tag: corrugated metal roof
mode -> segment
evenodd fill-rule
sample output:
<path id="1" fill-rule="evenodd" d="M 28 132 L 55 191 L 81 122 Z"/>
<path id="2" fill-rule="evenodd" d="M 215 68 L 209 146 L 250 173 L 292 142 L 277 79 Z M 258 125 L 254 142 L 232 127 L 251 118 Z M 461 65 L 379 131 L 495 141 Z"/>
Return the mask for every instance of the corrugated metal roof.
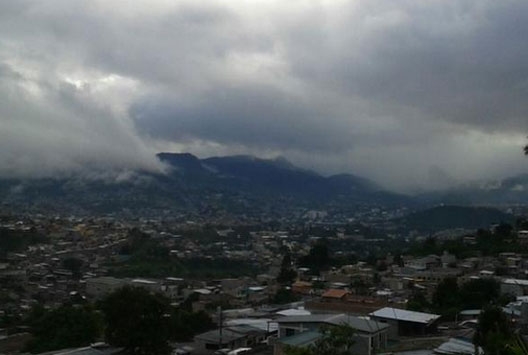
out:
<path id="1" fill-rule="evenodd" d="M 225 324 L 230 327 L 240 325 L 248 325 L 257 328 L 261 330 L 272 332 L 278 330 L 278 326 L 277 323 L 268 318 L 237 318 L 239 319 L 228 320 Z"/>
<path id="2" fill-rule="evenodd" d="M 266 330 L 259 329 L 259 328 L 243 324 L 245 325 L 240 325 L 225 327 L 222 330 L 222 344 L 228 343 L 234 340 L 240 339 L 252 334 L 256 333 L 265 334 Z M 195 336 L 196 340 L 208 343 L 219 343 L 220 339 L 220 330 L 216 329 Z"/>
<path id="3" fill-rule="evenodd" d="M 279 339 L 280 343 L 292 346 L 300 347 L 307 346 L 312 344 L 319 339 L 322 335 L 321 333 L 317 332 L 310 331 L 306 331 L 292 336 L 286 337 Z"/>
<path id="4" fill-rule="evenodd" d="M 307 315 L 311 315 L 311 312 L 305 309 L 286 309 L 275 313 L 278 315 L 285 316 L 296 316 Z"/>
<path id="5" fill-rule="evenodd" d="M 503 278 L 502 283 L 509 284 L 519 285 L 524 286 L 528 286 L 528 280 L 520 279 L 504 279 Z"/>
<path id="6" fill-rule="evenodd" d="M 412 311 L 400 309 L 389 307 L 385 307 L 374 312 L 370 313 L 370 316 L 381 318 L 403 321 L 412 322 L 417 323 L 428 324 L 440 318 L 440 315 Z"/>
<path id="7" fill-rule="evenodd" d="M 359 331 L 369 333 L 374 333 L 389 327 L 389 325 L 371 320 L 343 314 L 313 314 L 315 315 L 297 316 L 285 317 L 277 319 L 277 323 L 281 324 L 294 323 L 320 323 L 334 325 L 339 325 L 346 324 Z"/>
<path id="8" fill-rule="evenodd" d="M 218 329 L 210 331 L 195 336 L 195 340 L 206 343 L 215 344 L 220 342 L 220 333 Z M 234 332 L 226 328 L 222 330 L 222 344 L 226 344 L 231 342 L 235 340 L 244 338 L 247 335 L 236 332 Z"/>
<path id="9" fill-rule="evenodd" d="M 442 344 L 438 347 L 434 349 L 434 352 L 438 354 L 455 355 L 465 354 L 469 355 L 475 354 L 475 348 L 474 344 L 470 341 L 458 338 L 450 338 L 449 341 Z M 483 354 L 483 351 L 481 347 L 478 347 L 478 354 Z"/>

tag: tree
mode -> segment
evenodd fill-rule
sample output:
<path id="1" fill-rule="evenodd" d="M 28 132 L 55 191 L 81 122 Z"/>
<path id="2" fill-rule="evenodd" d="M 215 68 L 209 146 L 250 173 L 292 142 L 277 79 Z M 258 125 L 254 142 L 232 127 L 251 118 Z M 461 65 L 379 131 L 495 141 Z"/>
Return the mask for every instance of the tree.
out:
<path id="1" fill-rule="evenodd" d="M 107 326 L 105 333 L 107 342 L 112 345 L 124 348 L 125 353 L 137 355 L 163 355 L 171 352 L 168 344 L 169 334 L 169 320 L 167 316 L 169 308 L 168 299 L 158 294 L 151 294 L 143 288 L 135 288 L 126 286 L 107 296 L 102 303 L 102 308 Z"/>
<path id="2" fill-rule="evenodd" d="M 467 282 L 462 285 L 459 292 L 460 296 L 461 307 L 468 309 L 479 309 L 487 305 L 496 303 L 499 299 L 500 295 L 500 285 L 495 279 L 475 279 Z"/>
<path id="3" fill-rule="evenodd" d="M 353 353 L 352 349 L 355 343 L 355 330 L 350 326 L 346 324 L 324 327 L 320 329 L 322 336 L 313 345 L 306 347 L 296 347 L 290 346 L 285 348 L 284 355 L 349 355 Z"/>
<path id="4" fill-rule="evenodd" d="M 513 333 L 510 322 L 500 307 L 490 306 L 484 309 L 480 314 L 475 334 L 473 340 L 475 347 L 481 346 L 483 349 L 485 354 L 492 355 L 507 355 L 514 353 L 513 347 L 515 347 L 515 343 Z"/>
<path id="5" fill-rule="evenodd" d="M 393 264 L 395 264 L 400 267 L 404 267 L 404 262 L 401 254 L 396 254 L 398 255 L 395 255 L 393 260 Z"/>
<path id="6" fill-rule="evenodd" d="M 321 271 L 327 270 L 331 264 L 331 259 L 329 255 L 329 251 L 326 243 L 322 240 L 318 240 L 311 248 L 309 254 L 305 256 L 300 259 L 300 263 L 302 266 L 309 267 L 313 272 L 317 274 Z"/>
<path id="7" fill-rule="evenodd" d="M 277 291 L 272 300 L 273 303 L 278 304 L 285 304 L 294 302 L 299 301 L 300 298 L 293 293 L 290 289 L 282 288 Z"/>
<path id="8" fill-rule="evenodd" d="M 498 236 L 502 238 L 506 238 L 510 237 L 513 231 L 513 227 L 510 224 L 502 222 L 497 226 L 495 227 L 494 231 L 494 235 Z"/>
<path id="9" fill-rule="evenodd" d="M 460 309 L 460 301 L 458 284 L 456 278 L 446 278 L 440 281 L 433 295 L 432 302 L 435 311 L 445 316 L 453 319 Z"/>
<path id="10" fill-rule="evenodd" d="M 417 291 L 415 291 L 408 301 L 407 304 L 407 309 L 413 311 L 424 312 L 428 310 L 430 306 L 423 292 Z"/>
<path id="11" fill-rule="evenodd" d="M 291 256 L 289 252 L 286 252 L 283 258 L 281 265 L 280 272 L 277 278 L 277 281 L 281 284 L 290 284 L 294 281 L 297 276 L 297 273 L 292 269 L 292 265 Z"/>
<path id="12" fill-rule="evenodd" d="M 215 324 L 209 315 L 205 311 L 192 312 L 182 309 L 177 309 L 172 312 L 170 320 L 170 339 L 178 342 L 191 341 L 194 335 L 210 330 L 215 328 Z"/>
<path id="13" fill-rule="evenodd" d="M 41 307 L 37 307 L 32 310 L 27 318 L 27 322 L 31 327 L 34 338 L 28 345 L 26 350 L 35 353 L 74 347 L 86 346 L 96 341 L 102 332 L 102 320 L 99 314 L 89 307 L 71 306 L 63 306 L 51 311 L 47 311 Z"/>
<path id="14" fill-rule="evenodd" d="M 341 325 L 333 326 L 322 329 L 323 333 L 323 337 L 315 343 L 314 349 L 314 353 L 318 355 L 348 355 L 352 354 L 352 348 L 355 343 L 354 337 L 355 335 L 355 330 L 347 324 L 343 324 Z"/>

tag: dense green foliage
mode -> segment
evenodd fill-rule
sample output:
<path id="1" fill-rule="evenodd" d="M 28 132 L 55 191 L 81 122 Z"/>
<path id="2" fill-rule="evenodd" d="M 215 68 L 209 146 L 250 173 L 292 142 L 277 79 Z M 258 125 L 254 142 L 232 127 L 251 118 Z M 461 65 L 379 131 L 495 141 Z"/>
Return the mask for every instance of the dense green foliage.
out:
<path id="1" fill-rule="evenodd" d="M 143 288 L 124 287 L 109 295 L 102 301 L 101 305 L 106 323 L 105 338 L 110 344 L 120 347 L 124 347 L 127 354 L 167 354 L 169 350 L 168 340 L 181 342 L 191 341 L 194 335 L 213 329 L 215 325 L 209 315 L 203 311 L 195 312 L 190 311 L 192 298 L 180 308 L 170 308 L 168 299 L 158 294 L 151 294 Z"/>
<path id="2" fill-rule="evenodd" d="M 461 259 L 470 257 L 489 256 L 496 256 L 500 253 L 505 252 L 528 252 L 528 247 L 518 242 L 516 234 L 512 232 L 512 226 L 508 224 L 501 224 L 492 231 L 485 229 L 478 229 L 475 235 L 475 244 L 469 245 L 463 242 L 463 238 L 451 240 L 440 241 L 432 237 L 428 238 L 423 242 L 413 244 L 408 251 L 408 254 L 418 256 L 432 255 L 430 254 L 441 255 L 445 250 Z"/>
<path id="3" fill-rule="evenodd" d="M 329 252 L 328 246 L 324 240 L 318 240 L 311 248 L 309 254 L 300 258 L 298 263 L 303 267 L 310 268 L 310 271 L 315 274 L 319 274 L 320 271 L 328 270 L 332 263 Z"/>
<path id="4" fill-rule="evenodd" d="M 462 307 L 461 302 L 459 295 L 459 290 L 457 280 L 454 278 L 446 278 L 439 283 L 433 296 L 432 301 L 432 306 L 434 310 L 444 316 L 452 318 L 459 312 Z"/>
<path id="5" fill-rule="evenodd" d="M 175 309 L 171 314 L 170 324 L 169 327 L 171 340 L 180 342 L 191 341 L 194 335 L 208 331 L 215 328 L 215 325 L 210 316 L 203 311 L 195 312 L 194 313 L 183 309 Z"/>
<path id="6" fill-rule="evenodd" d="M 164 277 L 177 275 L 185 277 L 206 278 L 238 277 L 258 274 L 258 266 L 247 260 L 228 259 L 220 256 L 214 258 L 196 257 L 182 259 L 170 255 L 170 250 L 155 239 L 137 229 L 132 229 L 128 235 L 128 243 L 122 247 L 121 254 L 130 256 L 126 261 L 109 265 L 111 275 L 118 277 Z M 193 234 L 200 242 L 219 237 L 213 229 L 206 229 L 201 232 L 193 232 Z"/>
<path id="7" fill-rule="evenodd" d="M 500 307 L 486 307 L 480 315 L 476 331 L 474 335 L 473 341 L 476 346 L 481 346 L 486 354 L 491 355 L 512 355 L 517 353 L 515 339 L 510 321 Z"/>
<path id="8" fill-rule="evenodd" d="M 297 276 L 297 275 L 296 271 L 292 268 L 292 264 L 291 255 L 289 252 L 286 252 L 283 258 L 279 274 L 277 278 L 277 282 L 281 284 L 290 284 L 294 281 Z"/>
<path id="9" fill-rule="evenodd" d="M 111 345 L 124 348 L 127 354 L 144 355 L 150 354 L 155 355 L 167 354 L 171 351 L 168 343 L 170 328 L 169 318 L 164 315 L 169 313 L 168 300 L 160 295 L 153 295 L 144 289 L 140 288 L 124 287 L 109 295 L 104 299 L 101 306 L 107 326 L 105 332 L 106 341 Z"/>
<path id="10" fill-rule="evenodd" d="M 34 244 L 43 243 L 47 242 L 49 240 L 47 238 L 39 234 L 35 230 L 25 231 L 13 230 L 6 228 L 0 228 L 0 258 L 4 257 L 10 252 L 20 252 L 24 251 L 27 247 Z"/>
<path id="11" fill-rule="evenodd" d="M 355 343 L 354 337 L 355 331 L 353 328 L 347 325 L 343 324 L 322 329 L 323 337 L 314 344 L 314 353 L 318 355 L 348 355 L 352 354 L 352 348 Z"/>
<path id="12" fill-rule="evenodd" d="M 433 296 L 431 305 L 428 305 L 421 296 L 415 296 L 410 301 L 410 306 L 415 310 L 421 310 L 418 308 L 423 307 L 423 310 L 430 310 L 452 319 L 462 310 L 467 309 L 480 309 L 489 305 L 495 305 L 507 303 L 510 299 L 508 297 L 500 295 L 500 285 L 495 279 L 477 279 L 471 280 L 459 286 L 455 278 L 446 278 L 439 283 Z"/>
<path id="13" fill-rule="evenodd" d="M 100 314 L 87 306 L 63 306 L 54 310 L 48 311 L 40 307 L 34 308 L 28 317 L 27 322 L 31 327 L 34 338 L 28 345 L 26 350 L 34 353 L 38 353 L 53 350 L 75 347 L 86 346 L 98 339 L 102 332 L 103 323 Z"/>
<path id="14" fill-rule="evenodd" d="M 121 264 L 114 264 L 110 266 L 110 274 L 117 277 L 164 277 L 177 275 L 182 277 L 197 278 L 217 278 L 236 277 L 254 275 L 258 274 L 258 267 L 252 263 L 246 260 L 236 260 L 224 258 L 216 258 L 214 259 L 198 257 L 183 259 L 173 258 L 169 260 L 156 260 L 150 261 L 133 258 Z"/>
<path id="15" fill-rule="evenodd" d="M 274 296 L 271 302 L 275 304 L 285 304 L 295 302 L 300 300 L 300 297 L 294 294 L 290 289 L 282 288 L 277 291 L 277 292 Z"/>
<path id="16" fill-rule="evenodd" d="M 417 291 L 412 294 L 407 303 L 407 307 L 406 307 L 408 310 L 421 312 L 430 310 L 430 305 L 425 296 L 423 292 Z"/>

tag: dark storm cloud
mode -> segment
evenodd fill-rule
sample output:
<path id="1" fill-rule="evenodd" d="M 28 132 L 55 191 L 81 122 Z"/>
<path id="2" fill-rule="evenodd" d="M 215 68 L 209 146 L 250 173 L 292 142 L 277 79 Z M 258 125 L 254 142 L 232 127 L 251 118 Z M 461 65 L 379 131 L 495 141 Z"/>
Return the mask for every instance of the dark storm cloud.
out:
<path id="1" fill-rule="evenodd" d="M 295 147 L 307 152 L 316 151 L 342 151 L 353 147 L 354 130 L 346 124 L 335 122 L 328 124 L 334 117 L 324 117 L 330 113 L 303 98 L 288 95 L 276 89 L 252 85 L 244 88 L 213 90 L 205 92 L 198 97 L 177 101 L 169 98 L 159 99 L 149 97 L 132 105 L 131 112 L 139 127 L 152 136 L 181 141 L 190 140 L 197 137 L 227 145 L 234 143 L 258 148 L 277 149 L 281 150 Z"/>
<path id="2" fill-rule="evenodd" d="M 298 163 L 325 172 L 354 171 L 396 188 L 435 187 L 469 179 L 495 177 L 524 170 L 520 148 L 528 128 L 528 41 L 528 4 L 523 1 L 383 1 L 379 0 L 359 1 L 280 2 L 276 1 L 207 2 L 162 0 L 141 2 L 99 1 L 21 1 L 0 3 L 0 164 L 2 174 L 31 175 L 82 170 L 87 164 L 120 169 L 160 169 L 153 154 L 160 149 L 190 150 L 203 155 L 246 153 L 269 156 L 284 155 Z"/>

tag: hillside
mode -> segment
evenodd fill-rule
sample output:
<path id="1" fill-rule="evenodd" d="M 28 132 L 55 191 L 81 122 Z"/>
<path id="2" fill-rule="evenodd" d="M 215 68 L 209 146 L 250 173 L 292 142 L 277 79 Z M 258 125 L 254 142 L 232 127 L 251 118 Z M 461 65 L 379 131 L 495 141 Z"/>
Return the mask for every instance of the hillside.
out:
<path id="1" fill-rule="evenodd" d="M 298 168 L 282 158 L 268 160 L 247 156 L 234 156 L 200 159 L 190 154 L 160 153 L 157 157 L 169 167 L 167 174 L 157 174 L 138 172 L 119 182 L 88 179 L 81 176 L 57 179 L 0 180 L 0 203 L 10 206 L 19 206 L 33 210 L 60 211 L 66 210 L 72 213 L 118 213 L 122 212 L 146 215 L 164 213 L 196 213 L 202 216 L 228 214 L 258 215 L 263 213 L 280 217 L 298 208 L 316 209 L 330 207 L 344 211 L 366 205 L 404 204 L 410 202 L 406 197 L 384 191 L 370 181 L 353 175 L 340 175 L 325 177 L 314 172 Z"/>
<path id="2" fill-rule="evenodd" d="M 497 209 L 486 207 L 447 206 L 440 206 L 413 213 L 399 220 L 400 223 L 408 229 L 412 229 L 429 232 L 447 229 L 458 228 L 474 229 L 483 228 L 488 228 L 491 224 L 503 222 L 511 223 L 515 220 L 512 215 L 504 213 Z"/>
<path id="3" fill-rule="evenodd" d="M 479 181 L 456 186 L 446 190 L 423 194 L 417 197 L 417 199 L 426 203 L 442 203 L 452 205 L 463 205 L 465 204 L 490 205 L 524 204 L 528 203 L 528 173 L 506 178 L 500 180 L 488 181 Z"/>

